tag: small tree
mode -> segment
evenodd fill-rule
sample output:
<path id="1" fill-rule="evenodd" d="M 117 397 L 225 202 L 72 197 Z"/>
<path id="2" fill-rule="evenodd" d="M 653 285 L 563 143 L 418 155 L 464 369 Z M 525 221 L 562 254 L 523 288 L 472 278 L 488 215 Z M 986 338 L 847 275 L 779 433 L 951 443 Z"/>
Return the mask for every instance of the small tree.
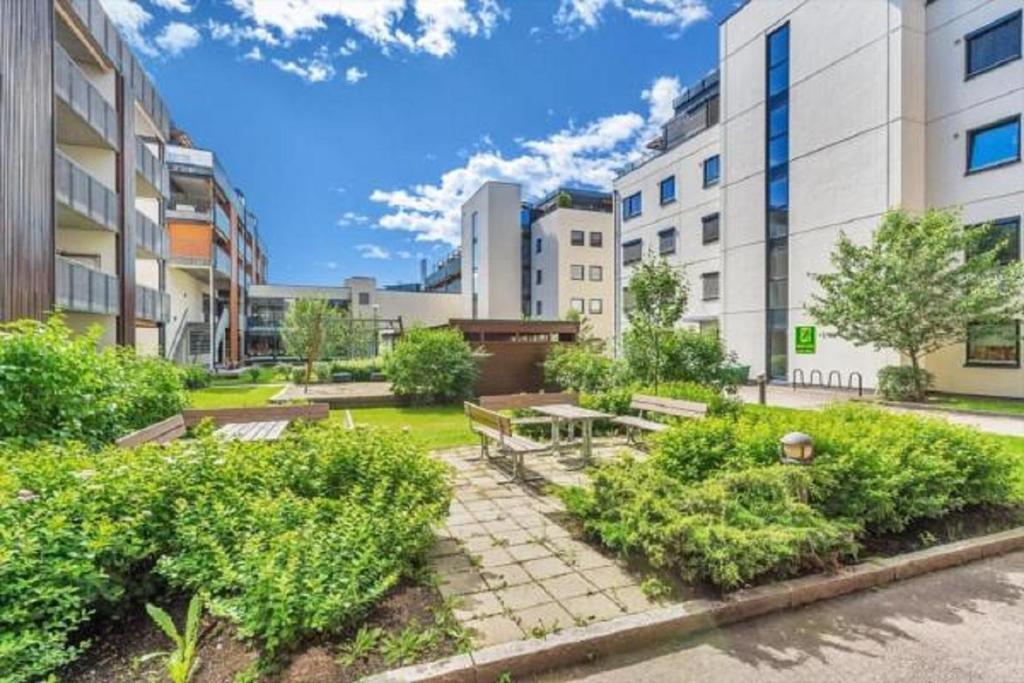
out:
<path id="1" fill-rule="evenodd" d="M 636 266 L 630 279 L 629 290 L 633 300 L 633 306 L 626 314 L 630 327 L 626 340 L 626 355 L 634 368 L 639 369 L 643 380 L 652 383 L 656 389 L 661 377 L 662 362 L 665 355 L 665 341 L 673 334 L 673 329 L 686 309 L 688 297 L 688 285 L 682 273 L 662 258 L 645 259 Z"/>
<path id="2" fill-rule="evenodd" d="M 281 336 L 287 353 L 303 360 L 305 365 L 305 385 L 307 389 L 311 379 L 314 363 L 332 353 L 338 341 L 342 318 L 341 314 L 324 299 L 298 299 L 289 306 L 281 330 Z"/>
<path id="3" fill-rule="evenodd" d="M 414 328 L 405 332 L 396 344 L 394 350 L 384 358 L 384 370 L 396 395 L 409 397 L 420 403 L 448 402 L 470 397 L 477 374 L 476 360 L 470 347 L 459 330 Z"/>
<path id="4" fill-rule="evenodd" d="M 998 256 L 1003 244 L 992 244 L 990 226 L 965 227 L 953 211 L 929 211 L 919 218 L 900 210 L 888 211 L 870 243 L 861 247 L 842 234 L 830 258 L 836 272 L 812 275 L 823 291 L 807 309 L 819 324 L 833 327 L 838 335 L 858 346 L 871 345 L 877 350 L 888 349 L 898 351 L 910 360 L 913 376 L 910 382 L 914 400 L 922 400 L 928 385 L 920 366 L 922 357 L 943 347 L 965 341 L 970 324 L 1000 322 L 1020 316 L 1024 310 L 1024 266 L 1020 262 L 1002 265 Z"/>

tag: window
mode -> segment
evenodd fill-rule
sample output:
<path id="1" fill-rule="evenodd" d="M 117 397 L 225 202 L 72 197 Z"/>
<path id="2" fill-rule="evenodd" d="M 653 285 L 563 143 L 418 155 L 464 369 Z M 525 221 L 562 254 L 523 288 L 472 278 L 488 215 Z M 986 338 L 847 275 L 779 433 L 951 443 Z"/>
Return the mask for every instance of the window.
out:
<path id="1" fill-rule="evenodd" d="M 358 295 L 358 301 L 359 305 L 370 305 L 370 294 L 367 292 L 359 292 Z"/>
<path id="2" fill-rule="evenodd" d="M 535 303 L 535 315 L 539 316 L 543 315 L 543 302 L 538 299 Z"/>
<path id="3" fill-rule="evenodd" d="M 580 281 L 584 280 L 584 272 L 585 270 L 583 265 L 571 265 L 571 279 L 573 280 Z"/>
<path id="4" fill-rule="evenodd" d="M 967 132 L 967 172 L 971 173 L 985 170 L 1020 161 L 1020 115 Z"/>
<path id="5" fill-rule="evenodd" d="M 1021 58 L 1021 12 L 1019 11 L 1000 19 L 965 36 L 965 78 L 969 78 Z"/>
<path id="6" fill-rule="evenodd" d="M 702 296 L 703 300 L 717 300 L 719 297 L 719 272 L 705 273 L 701 275 L 702 283 Z"/>
<path id="7" fill-rule="evenodd" d="M 971 366 L 1020 367 L 1020 323 L 1016 321 L 1009 321 L 1004 323 L 971 325 L 968 329 L 966 364 Z"/>
<path id="8" fill-rule="evenodd" d="M 665 255 L 674 254 L 676 250 L 676 228 L 669 228 L 658 232 L 659 242 L 659 255 Z"/>
<path id="9" fill-rule="evenodd" d="M 603 267 L 599 265 L 591 265 L 589 269 L 589 277 L 590 281 L 598 282 L 603 281 Z"/>
<path id="10" fill-rule="evenodd" d="M 603 246 L 603 233 L 599 232 L 590 232 L 590 246 L 599 248 Z"/>
<path id="11" fill-rule="evenodd" d="M 788 373 L 788 281 L 789 175 L 788 171 L 789 77 L 790 40 L 789 25 L 785 24 L 768 35 L 766 43 L 766 74 L 765 155 L 768 169 L 765 175 L 766 255 L 767 264 L 765 282 L 766 311 L 765 359 L 769 376 L 774 379 L 785 379 Z"/>
<path id="12" fill-rule="evenodd" d="M 639 192 L 624 198 L 622 201 L 622 211 L 623 219 L 627 220 L 633 217 L 640 215 L 642 210 L 642 200 L 641 193 Z"/>
<path id="13" fill-rule="evenodd" d="M 626 265 L 642 260 L 642 240 L 638 239 L 627 242 L 622 244 L 622 254 L 623 264 Z"/>
<path id="14" fill-rule="evenodd" d="M 699 321 L 699 332 L 703 335 L 709 336 L 717 339 L 720 335 L 719 322 L 716 318 L 711 320 L 705 320 Z"/>
<path id="15" fill-rule="evenodd" d="M 991 229 L 988 235 L 979 246 L 981 252 L 989 251 L 1001 243 L 998 261 L 1005 265 L 1021 258 L 1020 241 L 1020 217 L 1013 217 L 996 220 L 989 223 Z"/>
<path id="16" fill-rule="evenodd" d="M 659 185 L 660 193 L 660 203 L 664 205 L 675 201 L 676 197 L 675 180 L 675 176 L 671 176 L 662 180 Z"/>
<path id="17" fill-rule="evenodd" d="M 572 298 L 570 301 L 570 305 L 571 309 L 579 313 L 585 313 L 585 300 L 581 298 Z"/>
<path id="18" fill-rule="evenodd" d="M 629 314 L 635 307 L 635 297 L 631 289 L 627 286 L 622 288 L 622 305 L 624 314 Z"/>
<path id="19" fill-rule="evenodd" d="M 535 278 L 535 282 L 537 285 L 541 285 L 543 279 L 542 270 L 537 268 Z"/>
<path id="20" fill-rule="evenodd" d="M 589 304 L 589 314 L 602 314 L 603 310 L 603 304 L 602 299 L 590 299 Z"/>
<path id="21" fill-rule="evenodd" d="M 705 160 L 703 166 L 703 184 L 705 188 L 718 184 L 720 172 L 720 158 L 718 154 Z"/>
<path id="22" fill-rule="evenodd" d="M 585 242 L 585 235 L 584 231 L 580 230 L 571 230 L 571 246 L 584 246 Z"/>
<path id="23" fill-rule="evenodd" d="M 542 253 L 542 238 L 539 237 L 535 239 L 535 253 L 539 254 Z"/>
<path id="24" fill-rule="evenodd" d="M 713 243 L 718 241 L 720 236 L 719 231 L 719 214 L 715 213 L 702 218 L 702 244 L 708 244 Z"/>

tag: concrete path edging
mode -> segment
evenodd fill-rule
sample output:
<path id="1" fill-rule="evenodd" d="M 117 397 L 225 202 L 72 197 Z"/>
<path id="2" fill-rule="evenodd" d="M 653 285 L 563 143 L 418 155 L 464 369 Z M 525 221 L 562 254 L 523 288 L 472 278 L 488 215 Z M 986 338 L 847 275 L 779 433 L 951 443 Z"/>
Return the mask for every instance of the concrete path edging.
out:
<path id="1" fill-rule="evenodd" d="M 948 544 L 889 558 L 873 559 L 840 570 L 834 574 L 808 576 L 735 592 L 720 600 L 695 600 L 586 626 L 568 628 L 545 638 L 521 640 L 489 647 L 430 663 L 393 670 L 364 679 L 366 683 L 491 683 L 506 673 L 514 677 L 536 673 L 650 646 L 671 638 L 675 638 L 836 597 L 981 559 L 1024 549 L 1024 526 L 1007 531 Z"/>

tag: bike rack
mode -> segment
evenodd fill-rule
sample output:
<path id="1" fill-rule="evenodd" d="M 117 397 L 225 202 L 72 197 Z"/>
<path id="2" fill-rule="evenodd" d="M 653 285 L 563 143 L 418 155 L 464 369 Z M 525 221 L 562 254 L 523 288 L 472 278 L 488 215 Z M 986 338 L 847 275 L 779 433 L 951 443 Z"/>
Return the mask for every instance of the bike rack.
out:
<path id="1" fill-rule="evenodd" d="M 796 391 L 798 381 L 803 388 L 807 387 L 805 375 L 802 369 L 798 368 L 793 370 L 792 375 L 792 390 Z"/>
<path id="2" fill-rule="evenodd" d="M 826 389 L 831 389 L 832 385 L 833 377 L 837 378 L 837 387 L 842 390 L 842 378 L 841 373 L 837 370 L 833 370 L 829 372 L 827 382 Z"/>
<path id="3" fill-rule="evenodd" d="M 822 371 L 815 369 L 810 371 L 810 383 L 812 386 L 815 385 L 815 375 L 817 375 L 818 379 L 817 385 L 824 388 L 824 377 Z"/>
<path id="4" fill-rule="evenodd" d="M 857 388 L 858 393 L 858 397 L 863 397 L 863 378 L 860 372 L 853 371 L 849 374 L 848 381 L 848 387 L 851 391 L 853 388 L 853 380 L 856 376 L 858 385 Z"/>

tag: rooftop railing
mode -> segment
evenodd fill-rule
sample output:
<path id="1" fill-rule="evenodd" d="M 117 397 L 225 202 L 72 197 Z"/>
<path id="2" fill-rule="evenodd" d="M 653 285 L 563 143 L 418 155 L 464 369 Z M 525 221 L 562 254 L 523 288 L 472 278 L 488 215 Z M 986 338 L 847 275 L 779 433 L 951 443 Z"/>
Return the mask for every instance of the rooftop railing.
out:
<path id="1" fill-rule="evenodd" d="M 119 281 L 117 277 L 63 257 L 57 256 L 56 261 L 56 302 L 58 307 L 71 311 L 110 315 L 116 315 L 120 313 L 119 300 Z"/>
<path id="2" fill-rule="evenodd" d="M 88 223 L 90 227 L 115 231 L 119 230 L 119 219 L 118 198 L 115 192 L 93 177 L 81 167 L 57 149 L 54 158 L 55 192 L 57 201 L 75 212 Z"/>

